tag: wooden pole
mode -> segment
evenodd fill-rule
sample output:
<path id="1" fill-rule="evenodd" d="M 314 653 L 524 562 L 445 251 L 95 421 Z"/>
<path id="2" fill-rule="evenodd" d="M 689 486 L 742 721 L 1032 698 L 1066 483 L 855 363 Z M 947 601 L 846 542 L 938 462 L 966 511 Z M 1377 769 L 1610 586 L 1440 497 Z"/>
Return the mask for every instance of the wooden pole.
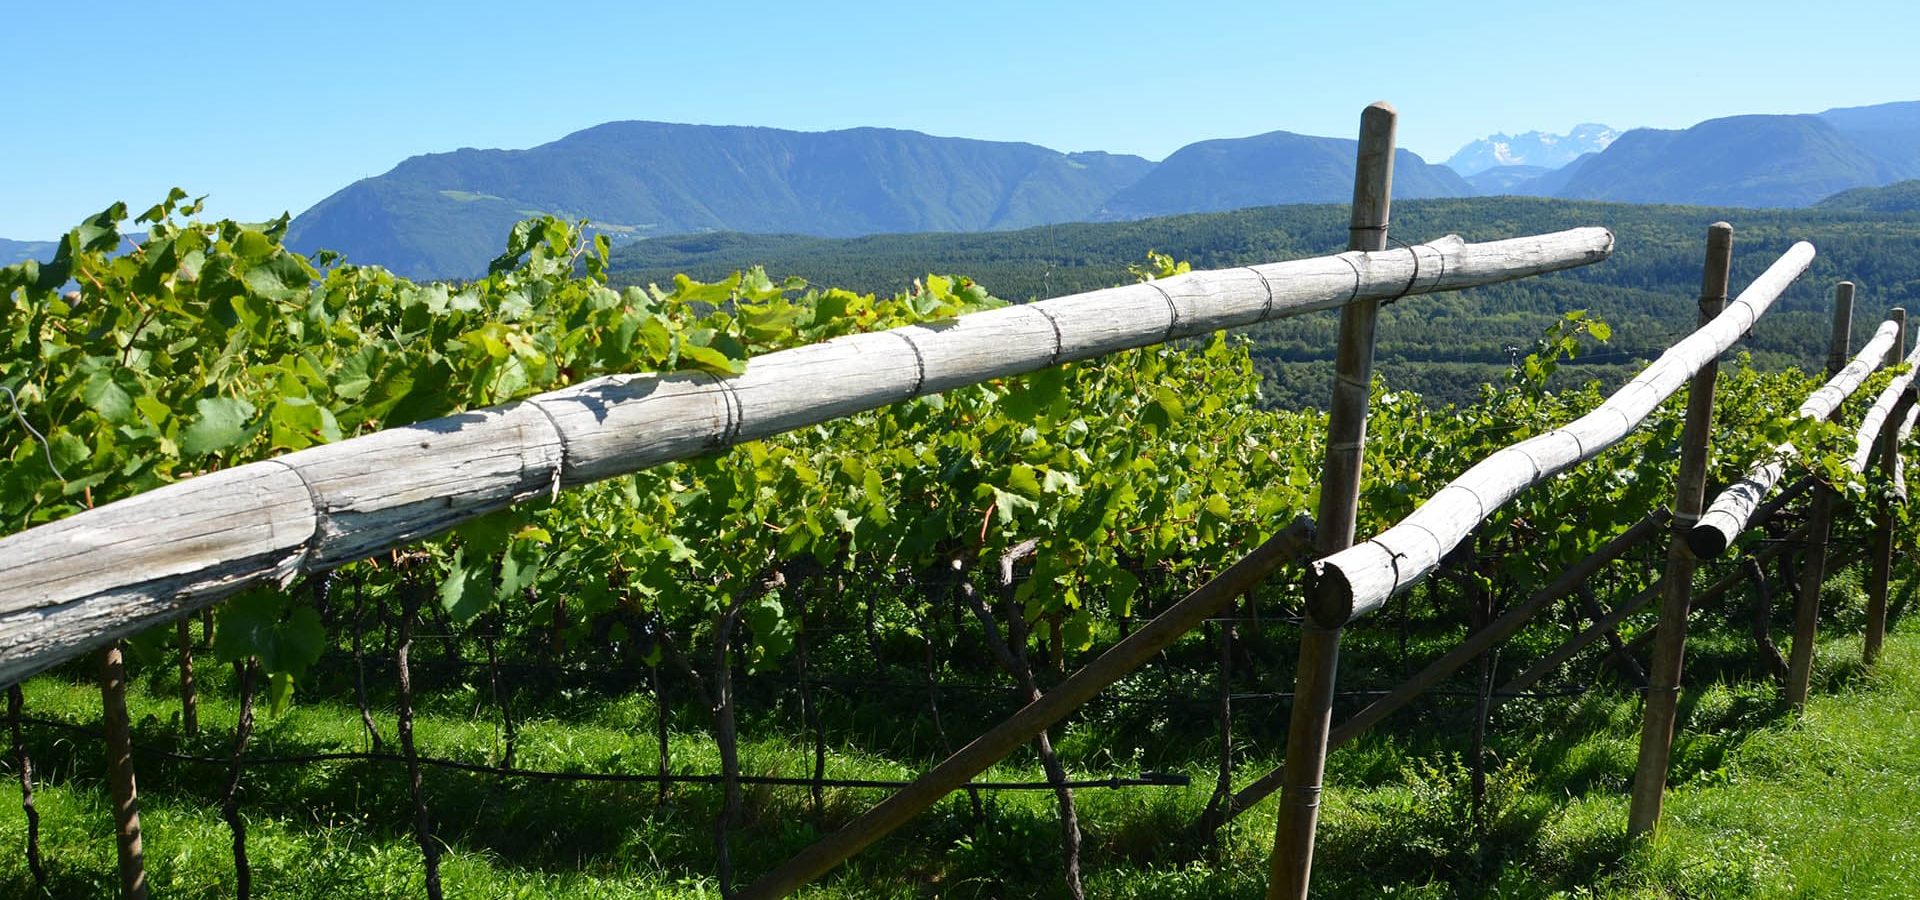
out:
<path id="1" fill-rule="evenodd" d="M 122 900 L 144 900 L 148 895 L 145 871 L 135 775 L 131 757 L 130 721 L 126 703 L 126 672 L 121 647 L 116 641 L 101 653 L 101 681 L 105 738 L 108 755 L 108 776 L 115 829 L 120 887 Z"/>
<path id="2" fill-rule="evenodd" d="M 1685 538 L 1703 511 L 1717 364 L 1717 358 L 1702 365 L 1690 384 L 1673 509 L 1675 526 L 1663 580 L 1659 628 L 1650 669 L 1643 730 L 1629 817 L 1630 835 L 1651 833 L 1659 818 L 1668 771 L 1694 574 L 1698 562 Z M 1723 221 L 1709 227 L 1698 322 L 1703 327 L 1716 318 L 1727 305 L 1732 247 L 1732 227 Z"/>
<path id="3" fill-rule="evenodd" d="M 1813 488 L 1814 493 L 1809 505 L 1805 558 L 1795 611 L 1794 634 L 1790 648 L 1785 697 L 1796 710 L 1804 709 L 1809 689 L 1822 590 L 1826 575 L 1827 558 L 1836 494 L 1833 487 L 1820 480 Z M 1855 287 L 1850 281 L 1836 284 L 1834 296 L 1834 322 L 1827 363 L 1829 373 L 1838 373 L 1850 348 L 1850 329 Z M 1899 333 L 1897 324 L 1890 359 L 1898 359 Z"/>
<path id="4" fill-rule="evenodd" d="M 1269 870 L 1268 900 L 1307 896 L 1336 680 L 1341 627 L 1325 628 L 1309 619 L 1303 626 L 1283 773 L 1282 798 Z M 1342 307 L 1326 450 L 1317 520 L 1316 556 L 1326 556 L 1351 546 L 1355 534 L 1379 300 L 1369 300 Z M 1385 249 L 1389 224 L 1397 113 L 1391 105 L 1377 101 L 1362 112 L 1349 234 L 1349 250 L 1365 251 Z"/>

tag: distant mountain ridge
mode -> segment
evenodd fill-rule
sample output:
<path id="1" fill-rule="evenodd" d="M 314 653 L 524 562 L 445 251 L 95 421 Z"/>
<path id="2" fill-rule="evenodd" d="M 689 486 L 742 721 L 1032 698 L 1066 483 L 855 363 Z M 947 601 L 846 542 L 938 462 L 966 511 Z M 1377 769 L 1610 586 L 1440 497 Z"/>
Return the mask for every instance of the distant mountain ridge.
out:
<path id="1" fill-rule="evenodd" d="M 1245 138 L 1203 141 L 1183 147 L 1131 185 L 1119 190 L 1095 216 L 1100 220 L 1130 219 L 1181 213 L 1214 212 L 1257 206 L 1351 201 L 1357 140 L 1307 136 L 1284 132 L 1273 132 Z M 1474 188 L 1450 168 L 1429 164 L 1408 150 L 1395 152 L 1394 194 L 1407 199 L 1473 196 Z"/>
<path id="2" fill-rule="evenodd" d="M 720 230 L 796 232 L 828 236 L 920 231 L 975 231 L 1015 228 L 1087 218 L 1112 194 L 1153 167 L 1144 158 L 1095 152 L 1067 154 L 1030 144 L 937 137 L 909 131 L 863 128 L 817 133 L 750 127 L 615 121 L 527 150 L 465 150 L 410 158 L 383 175 L 356 182 L 302 213 L 290 228 L 289 243 L 300 251 L 325 247 L 414 276 L 462 276 L 482 273 L 514 221 L 543 212 L 592 220 L 603 232 L 632 237 Z"/>
<path id="3" fill-rule="evenodd" d="M 1560 168 L 1586 154 L 1603 151 L 1622 133 L 1603 124 L 1587 123 L 1575 126 L 1566 136 L 1537 131 L 1530 131 L 1515 135 L 1500 133 L 1467 144 L 1446 161 L 1445 165 L 1469 179 L 1478 174 L 1499 167 L 1527 166 L 1550 170 Z"/>
<path id="4" fill-rule="evenodd" d="M 44 262 L 51 259 L 58 246 L 57 242 L 49 241 L 22 241 L 0 238 L 0 266 L 6 266 L 29 260 L 38 260 Z"/>

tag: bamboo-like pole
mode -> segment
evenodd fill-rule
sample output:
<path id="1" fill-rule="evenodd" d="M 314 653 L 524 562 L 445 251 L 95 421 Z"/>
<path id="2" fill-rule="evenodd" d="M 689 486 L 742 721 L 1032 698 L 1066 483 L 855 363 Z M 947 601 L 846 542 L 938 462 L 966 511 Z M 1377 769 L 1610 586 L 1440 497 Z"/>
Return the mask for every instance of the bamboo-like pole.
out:
<path id="1" fill-rule="evenodd" d="M 737 896 L 743 900 L 771 900 L 791 894 L 902 825 L 1009 754 L 1032 741 L 1042 730 L 1057 722 L 1132 671 L 1153 660 L 1161 650 L 1220 611 L 1283 564 L 1310 548 L 1314 528 L 1303 515 L 1226 570 L 1157 616 L 1042 695 L 838 831 L 829 834 L 751 884 Z"/>
<path id="2" fill-rule="evenodd" d="M 1282 779 L 1282 798 L 1270 863 L 1266 900 L 1307 897 L 1337 672 L 1340 624 L 1324 628 L 1308 621 L 1303 625 Z M 1379 301 L 1353 303 L 1342 308 L 1317 524 L 1316 554 L 1324 556 L 1351 546 L 1356 527 Z M 1385 248 L 1389 226 L 1397 112 L 1386 102 L 1375 102 L 1362 112 L 1349 231 L 1349 251 L 1376 251 Z"/>
<path id="3" fill-rule="evenodd" d="M 1897 428 L 1905 412 L 1896 410 L 1920 373 L 1920 342 L 1916 342 L 1914 351 L 1904 357 L 1906 337 L 1906 315 L 1904 309 L 1894 308 L 1888 316 L 1900 324 L 1899 338 L 1889 352 L 1888 365 L 1903 363 L 1908 367 L 1907 371 L 1894 377 L 1884 388 L 1864 415 L 1855 432 L 1855 450 L 1849 461 L 1850 469 L 1857 474 L 1865 474 L 1868 468 L 1883 451 L 1883 438 L 1886 430 Z"/>
<path id="4" fill-rule="evenodd" d="M 117 642 L 100 651 L 105 743 L 108 755 L 108 778 L 114 823 L 121 900 L 144 900 L 148 896 L 135 772 L 133 765 L 129 714 L 126 704 L 126 674 L 122 649 Z"/>
<path id="5" fill-rule="evenodd" d="M 1818 628 L 1821 594 L 1826 579 L 1831 528 L 1838 499 L 1834 487 L 1822 481 L 1814 486 L 1814 494 L 1809 504 L 1805 558 L 1795 604 L 1795 627 L 1789 654 L 1788 675 L 1784 694 L 1789 704 L 1797 710 L 1803 710 L 1808 696 Z M 1829 371 L 1834 370 L 1837 360 L 1845 356 L 1847 336 L 1841 334 L 1843 316 L 1849 325 L 1855 292 L 1854 283 L 1842 281 L 1835 288 L 1835 326 L 1828 359 Z M 1896 311 L 1888 317 L 1893 333 L 1880 349 L 1881 356 L 1876 362 L 1884 364 L 1896 358 L 1904 327 L 1904 313 Z M 1865 357 L 1880 339 L 1876 333 L 1876 342 L 1861 354 Z"/>
<path id="6" fill-rule="evenodd" d="M 431 420 L 211 473 L 0 539 L 0 685 L 17 681 L 86 649 L 166 621 L 241 588 L 325 569 L 444 531 L 462 521 L 569 486 L 620 475 L 915 397 L 1189 336 L 1363 302 L 1499 282 L 1600 261 L 1612 250 L 1608 231 L 1591 228 L 1477 245 L 1450 238 L 1408 247 L 1204 272 L 965 315 L 949 321 L 849 336 L 753 358 L 742 375 L 722 378 L 696 372 L 611 376 L 511 404 Z"/>
<path id="7" fill-rule="evenodd" d="M 1660 635 L 1655 642 L 1646 697 L 1643 730 L 1629 814 L 1629 835 L 1650 833 L 1660 817 L 1669 764 L 1695 570 L 1699 564 L 1685 538 L 1699 518 L 1704 505 L 1718 354 L 1696 370 L 1689 388 L 1673 510 L 1676 527 L 1665 568 L 1659 614 Z M 1724 311 L 1728 298 L 1733 235 L 1731 225 L 1721 221 L 1709 227 L 1699 311 L 1699 325 L 1704 328 Z"/>
<path id="8" fill-rule="evenodd" d="M 1690 533 L 1688 539 L 1696 555 L 1704 559 L 1718 557 L 1746 529 L 1751 512 L 1781 478 L 1788 464 L 1798 454 L 1792 444 L 1783 444 L 1776 448 L 1771 458 L 1753 467 L 1741 481 L 1728 487 L 1719 494 Z M 1810 394 L 1797 411 L 1798 416 L 1816 420 L 1828 420 L 1883 362 L 1898 333 L 1898 326 L 1891 319 L 1881 325 L 1872 338 L 1849 363 L 1843 356 L 1839 367 L 1829 361 L 1831 378 L 1820 388 Z M 1851 290 L 1835 292 L 1848 297 L 1847 307 L 1851 305 Z M 1844 342 L 1846 335 L 1836 331 L 1836 337 Z M 1836 314 L 1836 329 L 1844 326 Z"/>
<path id="9" fill-rule="evenodd" d="M 1451 650 L 1337 726 L 1330 729 L 1327 740 L 1328 750 L 1337 749 L 1405 706 L 1491 648 L 1506 640 L 1553 602 L 1569 594 L 1606 565 L 1650 537 L 1670 520 L 1665 510 L 1659 510 L 1631 526 L 1567 570 L 1554 581 Z M 1284 766 L 1276 767 L 1235 793 L 1226 815 L 1219 819 L 1216 828 L 1268 797 L 1283 784 Z"/>
<path id="10" fill-rule="evenodd" d="M 1393 595 L 1417 583 L 1482 520 L 1520 492 L 1606 450 L 1627 435 L 1680 386 L 1737 342 L 1810 264 L 1816 252 L 1810 243 L 1797 242 L 1718 315 L 1674 346 L 1594 410 L 1567 425 L 1502 449 L 1465 472 L 1387 532 L 1313 564 L 1318 587 L 1309 595 L 1309 614 L 1323 626 L 1340 625 L 1378 609 Z"/>

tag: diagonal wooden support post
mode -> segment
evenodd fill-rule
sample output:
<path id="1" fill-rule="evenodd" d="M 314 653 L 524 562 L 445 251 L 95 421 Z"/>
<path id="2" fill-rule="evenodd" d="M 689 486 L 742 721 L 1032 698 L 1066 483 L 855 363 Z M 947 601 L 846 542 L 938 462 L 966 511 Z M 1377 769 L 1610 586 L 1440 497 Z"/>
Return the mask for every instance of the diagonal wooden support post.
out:
<path id="1" fill-rule="evenodd" d="M 1837 495 L 1831 486 L 1821 481 L 1813 487 L 1814 493 L 1809 505 L 1807 547 L 1795 610 L 1795 630 L 1790 652 L 1785 697 L 1796 710 L 1804 708 L 1809 688 L 1818 622 L 1821 590 L 1827 574 L 1828 545 Z M 1827 364 L 1829 375 L 1836 373 L 1846 365 L 1850 349 L 1850 335 L 1855 286 L 1849 281 L 1836 284 L 1834 298 L 1834 319 Z M 1896 337 L 1893 360 L 1898 360 L 1899 341 Z"/>
<path id="2" fill-rule="evenodd" d="M 1307 896 L 1330 726 L 1342 622 L 1326 628 L 1309 617 L 1303 627 L 1283 775 L 1282 799 L 1269 874 L 1267 900 Z M 1379 300 L 1345 305 L 1341 316 L 1327 446 L 1317 518 L 1316 556 L 1326 556 L 1351 546 L 1355 534 Z M 1387 246 L 1397 113 L 1390 104 L 1377 101 L 1362 112 L 1350 228 L 1349 250 L 1381 250 Z"/>
<path id="3" fill-rule="evenodd" d="M 1629 835 L 1650 833 L 1659 820 L 1668 773 L 1693 580 L 1698 562 L 1685 538 L 1704 509 L 1717 361 L 1709 361 L 1694 376 L 1689 387 L 1674 505 L 1674 528 L 1662 585 L 1659 626 L 1649 674 L 1642 735 L 1629 815 Z M 1733 233 L 1731 224 L 1719 222 L 1709 226 L 1698 321 L 1705 326 L 1721 313 L 1728 300 Z"/>

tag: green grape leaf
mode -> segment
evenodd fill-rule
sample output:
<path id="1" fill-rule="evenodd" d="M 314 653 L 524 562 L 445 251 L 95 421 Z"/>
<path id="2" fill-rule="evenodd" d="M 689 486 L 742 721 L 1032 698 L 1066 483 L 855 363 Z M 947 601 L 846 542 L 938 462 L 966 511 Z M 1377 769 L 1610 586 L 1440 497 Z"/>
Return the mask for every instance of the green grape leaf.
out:
<path id="1" fill-rule="evenodd" d="M 204 455 L 227 449 L 243 442 L 251 435 L 246 422 L 256 413 L 253 405 L 243 399 L 232 397 L 202 398 L 195 402 L 196 418 L 181 435 L 180 452 L 190 456 Z"/>

